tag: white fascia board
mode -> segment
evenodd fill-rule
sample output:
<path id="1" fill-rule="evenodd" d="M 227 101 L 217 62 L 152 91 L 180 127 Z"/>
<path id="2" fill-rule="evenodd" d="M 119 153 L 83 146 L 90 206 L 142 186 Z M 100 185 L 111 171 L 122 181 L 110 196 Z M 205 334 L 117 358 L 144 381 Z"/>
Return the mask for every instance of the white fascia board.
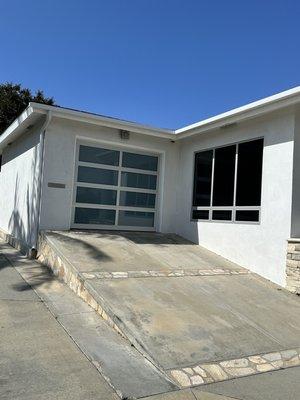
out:
<path id="1" fill-rule="evenodd" d="M 14 141 L 23 131 L 28 123 L 27 120 L 33 120 L 35 116 L 46 114 L 50 110 L 53 116 L 112 128 L 128 130 L 128 131 L 176 141 L 198 134 L 205 133 L 218 128 L 252 118 L 287 107 L 300 103 L 300 86 L 294 88 L 249 104 L 229 111 L 174 131 L 173 130 L 154 128 L 149 126 L 102 116 L 80 111 L 73 110 L 60 107 L 52 106 L 31 102 L 24 112 L 8 127 L 0 137 L 0 151 L 9 143 Z"/>
<path id="2" fill-rule="evenodd" d="M 30 105 L 23 111 L 24 112 L 18 116 L 12 123 L 3 133 L 0 137 L 0 150 L 1 150 L 8 144 L 14 141 L 15 137 L 16 136 L 18 131 L 24 126 L 29 117 L 33 114 L 33 109 Z"/>
<path id="3" fill-rule="evenodd" d="M 273 111 L 293 105 L 300 102 L 300 86 L 294 88 L 249 104 L 229 111 L 182 128 L 175 131 L 176 136 L 176 140 L 183 139 L 198 134 L 207 132 L 211 130 L 242 121 L 243 120 L 256 117 Z"/>
<path id="4" fill-rule="evenodd" d="M 106 117 L 85 112 L 67 109 L 65 108 L 52 106 L 36 103 L 29 103 L 35 112 L 44 113 L 51 109 L 52 113 L 52 116 L 61 118 L 103 126 L 117 129 L 121 129 L 136 133 L 149 135 L 173 140 L 175 137 L 175 132 L 171 130 L 155 128 L 150 126 L 144 125 L 108 117 Z"/>

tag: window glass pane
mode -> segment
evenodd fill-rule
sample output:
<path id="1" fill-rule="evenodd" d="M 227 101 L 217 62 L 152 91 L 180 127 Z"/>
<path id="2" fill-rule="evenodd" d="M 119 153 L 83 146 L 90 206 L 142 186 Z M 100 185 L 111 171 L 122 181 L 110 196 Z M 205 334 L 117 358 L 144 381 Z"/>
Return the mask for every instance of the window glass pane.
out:
<path id="1" fill-rule="evenodd" d="M 116 185 L 117 185 L 118 181 L 118 171 L 109 170 L 97 168 L 79 166 L 78 169 L 78 182 L 82 182 L 99 184 Z"/>
<path id="2" fill-rule="evenodd" d="M 112 150 L 94 147 L 85 146 L 81 145 L 80 147 L 79 154 L 79 161 L 81 161 L 101 164 L 117 166 L 119 165 L 119 151 Z"/>
<path id="3" fill-rule="evenodd" d="M 259 211 L 257 210 L 237 210 L 236 213 L 236 221 L 259 221 Z"/>
<path id="4" fill-rule="evenodd" d="M 235 159 L 236 145 L 216 149 L 215 152 L 214 177 L 213 190 L 213 206 L 233 206 L 234 190 Z"/>
<path id="5" fill-rule="evenodd" d="M 212 166 L 213 152 L 211 149 L 210 151 L 206 151 L 198 153 L 195 156 L 194 184 L 194 188 L 193 203 L 194 206 L 210 206 L 211 190 Z"/>
<path id="6" fill-rule="evenodd" d="M 158 157 L 151 156 L 147 155 L 124 152 L 123 151 L 122 165 L 123 167 L 140 169 L 145 170 L 157 171 L 158 159 Z"/>
<path id="7" fill-rule="evenodd" d="M 124 226 L 132 226 L 149 227 L 153 227 L 154 225 L 154 213 L 150 212 L 129 211 L 121 210 L 119 212 L 119 225 Z"/>
<path id="8" fill-rule="evenodd" d="M 81 187 L 77 187 L 76 200 L 76 202 L 81 203 L 99 204 L 116 205 L 117 191 L 113 190 L 100 189 L 94 188 Z"/>
<path id="9" fill-rule="evenodd" d="M 126 206 L 137 207 L 151 208 L 155 208 L 155 203 L 156 195 L 154 194 L 145 193 L 129 192 L 122 191 L 120 194 L 120 205 Z"/>
<path id="10" fill-rule="evenodd" d="M 96 209 L 86 208 L 76 208 L 75 211 L 75 223 L 86 224 L 112 225 L 114 225 L 115 221 L 115 210 Z"/>
<path id="11" fill-rule="evenodd" d="M 209 218 L 209 210 L 193 210 L 192 217 L 193 219 L 197 219 L 208 220 Z"/>
<path id="12" fill-rule="evenodd" d="M 130 187 L 147 189 L 156 190 L 156 186 L 157 176 L 155 175 L 151 175 L 135 173 L 127 172 L 122 172 L 121 181 L 121 185 L 123 186 Z"/>
<path id="13" fill-rule="evenodd" d="M 212 219 L 215 220 L 231 220 L 232 216 L 232 211 L 228 210 L 214 210 L 212 213 Z"/>
<path id="14" fill-rule="evenodd" d="M 258 140 L 252 141 L 245 143 L 238 144 L 238 160 L 237 179 L 236 202 L 236 206 L 259 206 L 261 203 L 261 189 L 262 169 L 263 147 L 263 138 Z"/>

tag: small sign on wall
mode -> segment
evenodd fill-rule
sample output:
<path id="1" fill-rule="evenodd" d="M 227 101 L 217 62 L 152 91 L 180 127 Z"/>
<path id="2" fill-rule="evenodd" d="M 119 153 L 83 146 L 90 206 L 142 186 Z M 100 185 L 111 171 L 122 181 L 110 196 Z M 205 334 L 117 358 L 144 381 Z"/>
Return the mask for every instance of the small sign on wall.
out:
<path id="1" fill-rule="evenodd" d="M 48 187 L 55 188 L 64 188 L 67 186 L 64 184 L 60 183 L 48 182 Z"/>

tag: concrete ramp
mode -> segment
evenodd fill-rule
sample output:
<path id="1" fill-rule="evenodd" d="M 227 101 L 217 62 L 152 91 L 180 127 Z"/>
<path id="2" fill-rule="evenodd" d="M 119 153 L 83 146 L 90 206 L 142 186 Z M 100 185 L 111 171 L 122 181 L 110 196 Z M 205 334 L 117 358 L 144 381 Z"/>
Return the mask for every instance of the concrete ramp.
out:
<path id="1" fill-rule="evenodd" d="M 105 319 L 107 323 L 129 341 L 145 357 L 180 387 L 194 386 L 288 367 L 300 364 L 300 305 L 299 298 L 211 252 L 177 236 L 152 233 L 128 232 L 47 232 L 41 235 L 39 255 L 40 261 L 46 264 Z"/>

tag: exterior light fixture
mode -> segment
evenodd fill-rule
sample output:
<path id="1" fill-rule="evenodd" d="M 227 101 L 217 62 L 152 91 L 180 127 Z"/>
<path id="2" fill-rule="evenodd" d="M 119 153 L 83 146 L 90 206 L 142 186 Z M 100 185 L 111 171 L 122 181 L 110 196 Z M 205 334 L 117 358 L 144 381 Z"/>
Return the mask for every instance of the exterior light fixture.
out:
<path id="1" fill-rule="evenodd" d="M 121 139 L 126 140 L 128 140 L 130 137 L 130 132 L 126 130 L 120 130 L 119 134 Z"/>

